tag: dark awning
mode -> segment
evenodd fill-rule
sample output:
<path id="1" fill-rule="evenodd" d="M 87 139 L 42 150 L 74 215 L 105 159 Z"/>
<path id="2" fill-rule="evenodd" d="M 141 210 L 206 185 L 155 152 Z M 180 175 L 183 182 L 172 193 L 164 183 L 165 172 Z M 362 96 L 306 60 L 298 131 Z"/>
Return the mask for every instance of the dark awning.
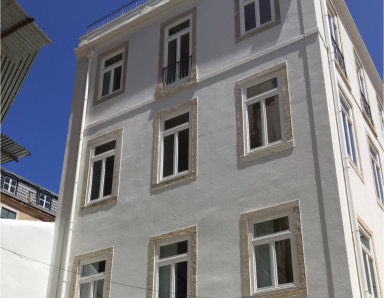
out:
<path id="1" fill-rule="evenodd" d="M 31 155 L 29 151 L 23 147 L 14 142 L 14 141 L 2 133 L 1 134 L 1 158 L 0 163 L 3 164 L 10 161 L 14 161 L 18 162 L 19 158 Z"/>

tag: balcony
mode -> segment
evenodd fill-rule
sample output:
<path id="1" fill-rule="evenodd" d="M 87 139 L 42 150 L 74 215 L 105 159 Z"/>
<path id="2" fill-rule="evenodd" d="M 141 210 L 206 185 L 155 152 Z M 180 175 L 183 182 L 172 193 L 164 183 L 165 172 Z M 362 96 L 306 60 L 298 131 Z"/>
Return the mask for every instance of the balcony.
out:
<path id="1" fill-rule="evenodd" d="M 344 58 L 342 53 L 339 47 L 339 46 L 333 37 L 332 38 L 332 42 L 334 50 L 336 61 L 337 59 L 338 64 L 342 70 L 345 76 L 346 76 L 346 71 L 345 67 Z"/>
<path id="2" fill-rule="evenodd" d="M 149 0 L 134 0 L 129 2 L 125 5 L 119 8 L 100 19 L 87 26 L 87 33 L 89 33 L 109 23 L 123 15 L 133 10 L 147 2 L 151 1 Z"/>
<path id="3" fill-rule="evenodd" d="M 189 57 L 167 66 L 162 69 L 163 91 L 165 92 L 183 85 L 191 81 L 191 72 L 192 56 Z"/>
<path id="4" fill-rule="evenodd" d="M 361 96 L 363 104 L 364 112 L 371 123 L 373 123 L 373 119 L 372 118 L 370 106 L 366 99 L 364 94 L 361 91 Z"/>

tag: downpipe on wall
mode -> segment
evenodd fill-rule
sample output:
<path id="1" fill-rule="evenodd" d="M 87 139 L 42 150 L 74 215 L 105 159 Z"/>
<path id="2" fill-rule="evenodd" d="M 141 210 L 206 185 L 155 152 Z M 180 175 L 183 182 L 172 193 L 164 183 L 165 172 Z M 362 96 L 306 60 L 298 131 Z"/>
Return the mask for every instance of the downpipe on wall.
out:
<path id="1" fill-rule="evenodd" d="M 363 275 L 363 262 L 360 245 L 360 232 L 354 204 L 353 194 L 351 185 L 350 172 L 351 165 L 346 150 L 344 138 L 342 134 L 343 129 L 342 118 L 342 113 L 336 76 L 335 55 L 331 40 L 328 24 L 328 12 L 326 0 L 321 0 L 322 18 L 327 47 L 329 72 L 330 72 L 334 106 L 336 113 L 336 119 L 338 130 L 338 136 L 342 160 L 343 172 L 350 222 L 355 256 L 355 260 L 358 276 L 361 297 L 368 297 L 368 288 Z"/>
<path id="2" fill-rule="evenodd" d="M 80 129 L 79 145 L 78 150 L 74 184 L 70 216 L 66 235 L 65 236 L 63 256 L 64 257 L 62 265 L 63 270 L 62 273 L 61 283 L 59 284 L 60 290 L 58 297 L 63 298 L 65 297 L 65 293 L 68 283 L 69 261 L 71 244 L 72 240 L 74 221 L 76 206 L 78 188 L 79 180 L 80 166 L 82 153 L 85 125 L 89 94 L 90 74 L 93 56 L 94 56 L 94 48 L 92 48 L 88 51 L 87 58 L 88 56 L 88 61 L 85 87 L 84 94 L 83 110 Z"/>

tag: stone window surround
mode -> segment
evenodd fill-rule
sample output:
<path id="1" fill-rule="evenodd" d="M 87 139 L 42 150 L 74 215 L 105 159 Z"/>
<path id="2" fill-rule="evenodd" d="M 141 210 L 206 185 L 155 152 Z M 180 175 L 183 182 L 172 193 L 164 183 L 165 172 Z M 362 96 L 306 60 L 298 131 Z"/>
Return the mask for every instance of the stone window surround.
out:
<path id="1" fill-rule="evenodd" d="M 197 97 L 184 103 L 161 112 L 157 113 L 155 120 L 154 129 L 154 144 L 153 151 L 154 153 L 152 171 L 152 189 L 154 190 L 170 185 L 194 178 L 196 177 L 197 173 Z M 160 163 L 162 151 L 161 150 L 161 121 L 169 115 L 173 114 L 177 115 L 189 110 L 191 114 L 191 122 L 190 127 L 192 135 L 190 149 L 191 147 L 191 162 L 189 171 L 185 174 L 177 175 L 172 178 L 164 180 L 159 180 Z"/>
<path id="2" fill-rule="evenodd" d="M 286 63 L 284 63 L 274 66 L 258 73 L 236 82 L 235 87 L 236 107 L 237 129 L 237 143 L 238 157 L 241 164 L 252 160 L 270 155 L 282 151 L 293 148 L 294 146 L 291 116 L 289 94 L 288 88 L 287 71 Z M 269 146 L 256 149 L 251 152 L 246 153 L 244 138 L 245 138 L 245 125 L 243 111 L 243 100 L 242 89 L 254 81 L 256 81 L 275 72 L 280 72 L 281 82 L 284 120 L 285 124 L 285 132 L 282 130 L 283 141 Z M 285 141 L 283 140 L 285 135 Z"/>
<path id="3" fill-rule="evenodd" d="M 261 209 L 255 211 L 242 214 L 240 220 L 241 241 L 242 285 L 242 297 L 274 298 L 298 296 L 307 296 L 306 281 L 303 247 L 301 229 L 301 223 L 299 205 L 299 200 L 293 201 L 270 207 Z M 296 253 L 296 266 L 298 278 L 296 287 L 284 289 L 274 289 L 270 291 L 259 293 L 251 294 L 251 276 L 250 272 L 251 268 L 249 243 L 251 242 L 249 238 L 249 222 L 278 215 L 292 211 L 293 215 L 294 226 L 292 230 L 295 240 L 295 245 L 292 251 Z"/>
<path id="4" fill-rule="evenodd" d="M 89 140 L 87 144 L 86 153 L 86 161 L 84 166 L 83 187 L 81 205 L 81 210 L 83 211 L 111 204 L 117 201 L 119 181 L 120 179 L 120 165 L 122 145 L 122 137 L 123 129 L 121 128 L 93 139 Z M 97 145 L 105 143 L 116 138 L 116 149 L 114 173 L 112 192 L 111 197 L 105 199 L 101 199 L 96 202 L 90 204 L 87 202 L 88 198 L 89 184 L 89 177 L 91 162 L 91 150 Z"/>
<path id="5" fill-rule="evenodd" d="M 196 297 L 197 266 L 197 227 L 195 226 L 190 227 L 167 233 L 156 236 L 151 237 L 149 244 L 149 256 L 147 274 L 147 298 L 153 298 L 155 291 L 155 279 L 154 275 L 156 271 L 156 266 L 155 262 L 156 256 L 156 250 L 157 246 L 163 242 L 176 240 L 179 238 L 189 237 L 190 245 L 190 272 L 190 293 L 189 297 Z"/>
<path id="6" fill-rule="evenodd" d="M 158 81 L 155 95 L 155 99 L 159 99 L 170 94 L 177 92 L 197 82 L 196 54 L 196 7 L 191 9 L 165 22 L 161 24 L 160 31 L 160 39 L 159 58 Z M 192 50 L 191 73 L 191 77 L 190 82 L 170 90 L 164 92 L 163 87 L 163 70 L 164 48 L 165 36 L 164 32 L 166 28 L 181 19 L 190 15 L 192 19 L 191 38 L 192 42 L 191 46 Z"/>
<path id="7" fill-rule="evenodd" d="M 75 257 L 72 270 L 72 276 L 70 292 L 69 297 L 72 298 L 76 298 L 77 296 L 78 279 L 80 275 L 80 271 L 81 263 L 87 260 L 91 259 L 95 259 L 95 261 L 102 260 L 106 260 L 105 277 L 105 294 L 103 298 L 109 298 L 110 294 L 111 275 L 112 271 L 112 263 L 114 250 L 113 246 L 105 249 L 94 251 L 81 255 Z"/>
<path id="8" fill-rule="evenodd" d="M 378 282 L 379 288 L 380 297 L 384 297 L 384 295 L 382 285 L 380 282 L 380 273 L 376 260 L 378 260 L 376 254 L 375 244 L 372 230 L 371 230 L 361 217 L 358 215 L 357 214 L 357 219 L 360 229 L 361 230 L 366 234 L 369 236 L 372 246 L 373 254 L 375 261 L 376 277 Z M 361 248 L 361 243 L 360 246 Z"/>
<path id="9" fill-rule="evenodd" d="M 93 105 L 95 106 L 124 93 L 125 92 L 126 82 L 127 65 L 128 55 L 128 41 L 122 44 L 109 50 L 103 53 L 98 56 L 97 66 L 95 79 L 95 83 L 93 101 Z M 121 86 L 120 90 L 112 93 L 99 99 L 99 87 L 102 82 L 100 77 L 101 69 L 101 62 L 114 53 L 120 51 L 118 50 L 122 50 L 123 54 L 123 60 L 122 75 L 121 73 L 122 79 Z"/>
<path id="10" fill-rule="evenodd" d="M 241 26 L 240 7 L 239 0 L 234 0 L 234 5 L 235 9 L 234 13 L 235 21 L 235 39 L 236 43 L 237 43 L 244 40 L 249 38 L 257 34 L 267 30 L 281 23 L 280 13 L 280 9 L 279 0 L 274 0 L 275 14 L 275 20 L 272 22 L 264 26 L 259 27 L 254 29 L 249 32 L 242 34 L 241 31 Z"/>

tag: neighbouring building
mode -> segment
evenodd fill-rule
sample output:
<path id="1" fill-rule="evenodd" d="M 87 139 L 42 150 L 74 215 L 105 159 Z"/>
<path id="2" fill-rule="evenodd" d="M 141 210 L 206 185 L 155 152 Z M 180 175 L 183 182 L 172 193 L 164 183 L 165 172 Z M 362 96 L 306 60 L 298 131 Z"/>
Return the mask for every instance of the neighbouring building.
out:
<path id="1" fill-rule="evenodd" d="M 41 48 L 50 44 L 50 40 L 38 26 L 33 18 L 31 18 L 15 0 L 1 0 L 1 93 L 0 116 L 0 124 L 2 124 L 26 77 Z M 21 158 L 30 155 L 29 151 L 15 142 L 1 132 L 1 148 L 0 163 L 2 164 L 11 161 L 17 161 Z"/>
<path id="2" fill-rule="evenodd" d="M 25 220 L 31 220 L 51 222 L 55 221 L 55 216 L 57 211 L 58 201 L 58 195 L 9 171 L 2 168 L 0 177 L 1 183 L 1 187 L 0 191 L 1 199 L 0 203 L 1 209 L 1 218 Z"/>
<path id="3" fill-rule="evenodd" d="M 382 168 L 384 137 L 383 84 L 343 0 L 183 0 L 136 0 L 91 25 L 76 49 L 77 65 L 66 152 L 63 170 L 48 297 L 84 298 L 97 297 L 164 298 L 209 297 L 213 298 L 264 297 L 345 297 L 383 298 L 384 264 L 384 213 Z"/>

